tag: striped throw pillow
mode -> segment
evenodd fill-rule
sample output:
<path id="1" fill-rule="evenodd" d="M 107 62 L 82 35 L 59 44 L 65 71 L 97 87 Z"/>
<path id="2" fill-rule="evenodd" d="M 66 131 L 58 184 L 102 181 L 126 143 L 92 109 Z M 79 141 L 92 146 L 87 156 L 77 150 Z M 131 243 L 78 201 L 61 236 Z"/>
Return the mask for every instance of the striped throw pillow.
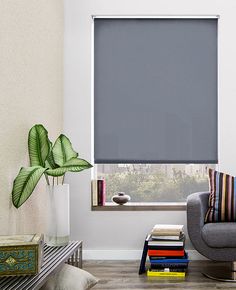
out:
<path id="1" fill-rule="evenodd" d="M 236 222 L 236 181 L 235 177 L 229 175 L 209 168 L 209 184 L 210 188 L 209 203 L 209 208 L 206 214 L 205 219 L 205 223 L 218 222 Z"/>

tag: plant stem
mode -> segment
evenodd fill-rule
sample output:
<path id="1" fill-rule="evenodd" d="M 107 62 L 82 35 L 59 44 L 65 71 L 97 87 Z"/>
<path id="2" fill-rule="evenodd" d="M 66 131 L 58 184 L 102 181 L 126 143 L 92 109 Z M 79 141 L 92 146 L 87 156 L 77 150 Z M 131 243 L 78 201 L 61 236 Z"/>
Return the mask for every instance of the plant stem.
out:
<path id="1" fill-rule="evenodd" d="M 62 186 L 64 184 L 65 174 L 64 174 L 62 178 Z"/>
<path id="2" fill-rule="evenodd" d="M 53 178 L 53 187 L 54 185 L 54 176 Z"/>
<path id="3" fill-rule="evenodd" d="M 44 174 L 45 176 L 45 180 L 46 178 L 47 185 L 50 185 L 49 179 L 47 175 L 48 174 Z"/>

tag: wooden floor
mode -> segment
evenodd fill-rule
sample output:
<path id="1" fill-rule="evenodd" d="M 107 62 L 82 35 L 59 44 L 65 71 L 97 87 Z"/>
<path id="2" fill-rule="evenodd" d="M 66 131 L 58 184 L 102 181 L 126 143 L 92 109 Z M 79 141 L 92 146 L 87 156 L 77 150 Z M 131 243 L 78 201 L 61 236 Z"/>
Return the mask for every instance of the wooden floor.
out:
<path id="1" fill-rule="evenodd" d="M 225 264 L 206 261 L 194 261 L 190 262 L 188 273 L 187 277 L 183 280 L 160 279 L 156 278 L 151 280 L 147 278 L 145 274 L 141 275 L 138 275 L 139 262 L 133 261 L 85 261 L 83 267 L 86 270 L 93 274 L 99 279 L 99 283 L 93 288 L 94 290 L 99 289 L 110 290 L 114 289 L 118 290 L 129 289 L 150 289 L 148 290 L 161 289 L 167 290 L 174 289 L 174 290 L 181 289 L 191 290 L 218 289 L 236 289 L 236 283 L 232 283 L 220 282 L 206 278 L 200 273 L 210 267 L 215 269 L 220 268 L 225 266 Z"/>

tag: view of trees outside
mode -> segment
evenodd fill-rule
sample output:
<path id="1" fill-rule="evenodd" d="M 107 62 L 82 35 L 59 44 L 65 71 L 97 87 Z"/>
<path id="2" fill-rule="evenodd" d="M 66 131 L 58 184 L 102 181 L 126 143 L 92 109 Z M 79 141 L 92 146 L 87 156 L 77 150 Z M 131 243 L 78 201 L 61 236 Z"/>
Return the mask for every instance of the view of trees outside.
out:
<path id="1" fill-rule="evenodd" d="M 181 202 L 186 201 L 186 197 L 193 192 L 202 191 L 207 191 L 209 187 L 207 169 L 213 166 L 212 165 L 200 164 L 99 164 L 97 167 L 97 176 L 100 178 L 105 178 L 106 182 L 106 200 L 107 202 L 111 201 L 111 197 L 118 192 L 122 191 L 131 196 L 131 202 Z"/>

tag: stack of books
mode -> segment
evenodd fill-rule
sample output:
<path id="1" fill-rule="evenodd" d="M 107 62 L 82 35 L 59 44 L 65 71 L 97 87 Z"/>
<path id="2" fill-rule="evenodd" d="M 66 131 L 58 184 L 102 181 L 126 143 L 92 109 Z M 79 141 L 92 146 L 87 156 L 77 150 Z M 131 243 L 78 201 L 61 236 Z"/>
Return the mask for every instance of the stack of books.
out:
<path id="1" fill-rule="evenodd" d="M 174 277 L 185 277 L 188 266 L 188 256 L 184 248 L 185 241 L 185 237 L 183 229 L 183 225 L 158 225 L 160 224 L 154 226 L 150 234 L 147 238 L 147 253 L 149 257 L 150 263 L 150 268 L 147 272 L 147 276 L 156 276 L 163 277 L 161 276 Z"/>
<path id="2" fill-rule="evenodd" d="M 106 201 L 106 186 L 105 179 L 101 178 L 97 179 L 92 180 L 92 187 L 91 185 L 92 193 L 92 202 L 93 206 L 104 206 Z"/>

